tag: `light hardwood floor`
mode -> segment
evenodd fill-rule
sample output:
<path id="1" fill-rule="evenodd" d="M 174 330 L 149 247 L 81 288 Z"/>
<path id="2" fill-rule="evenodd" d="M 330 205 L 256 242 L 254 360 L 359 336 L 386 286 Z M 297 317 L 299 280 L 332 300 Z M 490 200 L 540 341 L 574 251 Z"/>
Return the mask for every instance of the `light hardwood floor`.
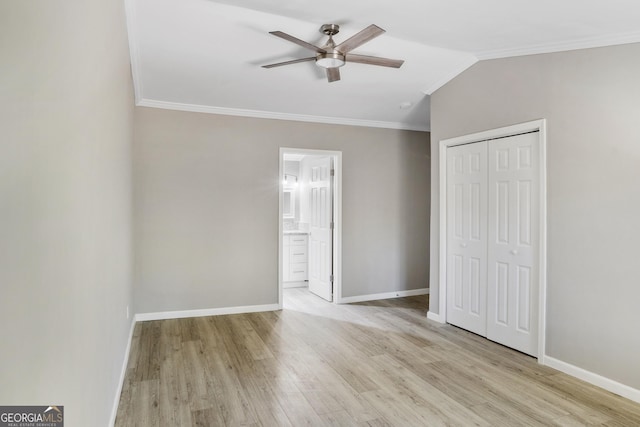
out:
<path id="1" fill-rule="evenodd" d="M 115 426 L 326 426 L 550 426 L 640 426 L 640 405 L 549 368 L 539 366 L 536 360 L 449 325 L 440 325 L 427 320 L 428 296 L 422 296 L 346 305 L 329 304 L 301 289 L 286 289 L 284 311 L 145 322 L 136 325 L 124 386 Z"/>

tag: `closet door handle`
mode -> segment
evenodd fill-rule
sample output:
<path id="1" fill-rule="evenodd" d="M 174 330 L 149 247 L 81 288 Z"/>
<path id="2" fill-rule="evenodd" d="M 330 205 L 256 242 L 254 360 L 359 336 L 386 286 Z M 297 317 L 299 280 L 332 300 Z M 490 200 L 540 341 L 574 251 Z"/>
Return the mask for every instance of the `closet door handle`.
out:
<path id="1" fill-rule="evenodd" d="M 466 248 L 467 247 L 467 243 L 460 243 L 460 245 L 462 248 Z"/>
<path id="2" fill-rule="evenodd" d="M 518 250 L 514 249 L 510 250 L 510 252 L 512 255 L 516 255 L 518 254 Z"/>

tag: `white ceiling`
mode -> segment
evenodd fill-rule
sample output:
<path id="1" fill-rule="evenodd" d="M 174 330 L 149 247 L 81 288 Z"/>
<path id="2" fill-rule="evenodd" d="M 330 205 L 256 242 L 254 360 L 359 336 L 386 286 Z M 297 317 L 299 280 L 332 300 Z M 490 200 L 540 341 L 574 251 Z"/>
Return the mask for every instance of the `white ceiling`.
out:
<path id="1" fill-rule="evenodd" d="M 429 94 L 479 60 L 493 58 L 635 42 L 640 42 L 640 1 L 634 0 L 396 0 L 382 4 L 363 0 L 219 0 L 126 0 L 135 90 L 138 105 L 225 114 L 405 129 L 429 130 Z M 267 33 L 277 29 L 320 46 L 327 39 L 318 29 L 324 23 L 338 23 L 341 28 L 335 40 L 339 43 L 372 23 L 384 28 L 388 32 L 352 51 L 356 53 L 406 60 L 400 69 L 349 63 L 341 68 L 341 81 L 328 84 L 324 72 L 311 62 L 264 70 L 261 65 L 312 56 L 313 52 Z"/>

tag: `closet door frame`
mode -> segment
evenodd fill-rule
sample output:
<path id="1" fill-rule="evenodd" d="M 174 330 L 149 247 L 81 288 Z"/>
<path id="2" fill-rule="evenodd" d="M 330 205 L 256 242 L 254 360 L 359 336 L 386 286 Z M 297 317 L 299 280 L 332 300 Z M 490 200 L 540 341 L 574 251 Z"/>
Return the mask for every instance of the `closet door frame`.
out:
<path id="1" fill-rule="evenodd" d="M 538 362 L 544 364 L 546 328 L 547 250 L 547 213 L 546 130 L 546 119 L 541 119 L 448 139 L 439 141 L 439 213 L 440 217 L 439 226 L 439 299 L 438 304 L 439 310 L 436 321 L 446 322 L 447 316 L 447 179 L 447 148 L 455 146 L 510 136 L 530 132 L 538 132 L 539 140 L 539 230 L 538 276 L 539 280 L 538 327 Z"/>

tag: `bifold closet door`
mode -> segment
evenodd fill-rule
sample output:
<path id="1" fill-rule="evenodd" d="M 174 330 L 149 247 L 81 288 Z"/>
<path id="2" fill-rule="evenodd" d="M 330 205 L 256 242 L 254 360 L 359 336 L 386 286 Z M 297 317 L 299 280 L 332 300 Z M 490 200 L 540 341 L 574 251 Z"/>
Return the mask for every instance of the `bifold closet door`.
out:
<path id="1" fill-rule="evenodd" d="M 538 356 L 538 305 L 539 285 L 538 276 L 539 196 L 538 133 L 531 133 L 451 147 L 447 148 L 447 261 L 446 278 L 447 322 L 533 356 Z"/>
<path id="2" fill-rule="evenodd" d="M 539 229 L 539 172 L 538 133 L 529 133 L 490 141 L 488 148 L 488 219 L 488 265 L 487 338 L 534 356 L 538 354 L 538 327 L 539 287 L 538 271 Z"/>
<path id="3" fill-rule="evenodd" d="M 487 142 L 479 142 L 471 144 L 447 148 L 447 287 L 447 322 L 486 337 L 487 262 Z"/>

